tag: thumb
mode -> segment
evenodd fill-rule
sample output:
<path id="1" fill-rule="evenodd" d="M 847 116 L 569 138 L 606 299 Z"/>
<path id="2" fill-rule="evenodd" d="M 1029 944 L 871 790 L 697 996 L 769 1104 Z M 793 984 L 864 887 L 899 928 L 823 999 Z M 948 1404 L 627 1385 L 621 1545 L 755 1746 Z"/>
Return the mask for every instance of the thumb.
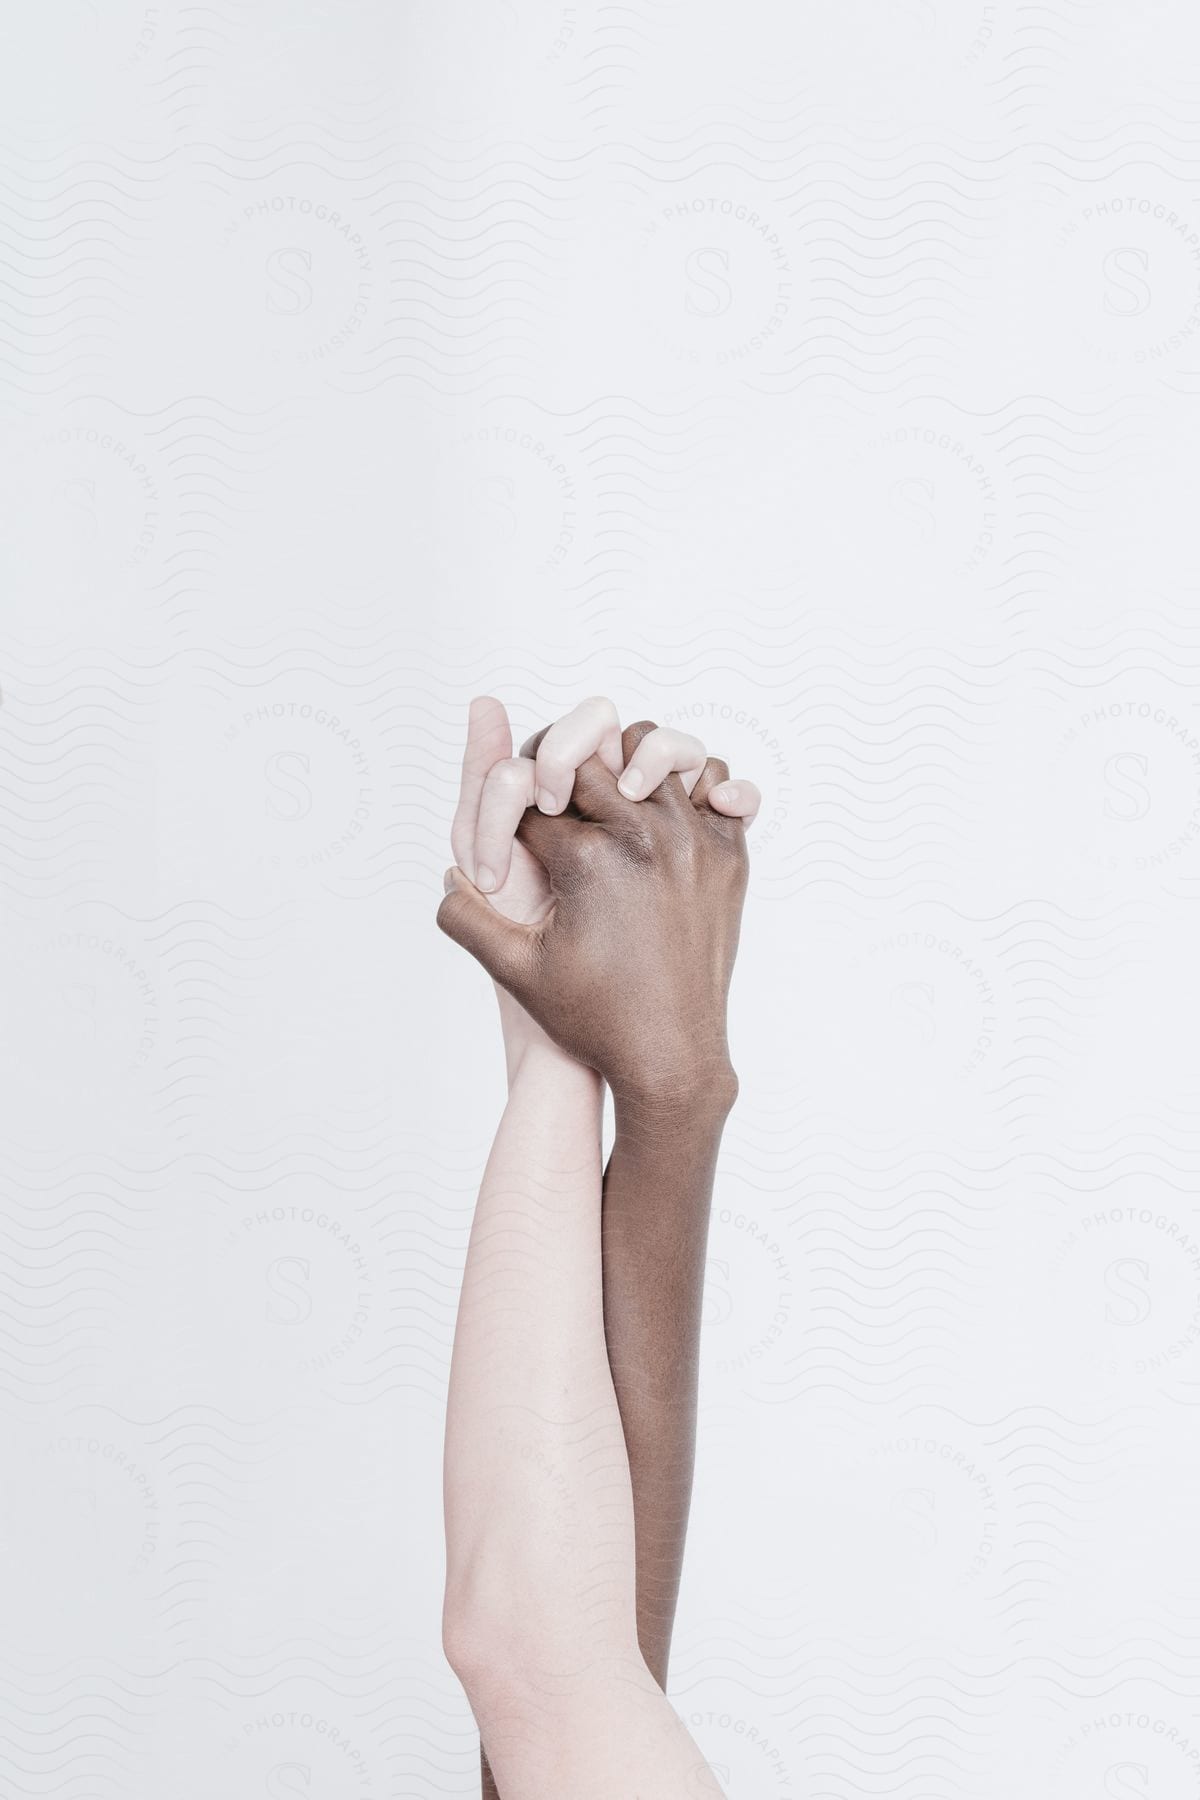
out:
<path id="1" fill-rule="evenodd" d="M 499 912 L 470 881 L 460 868 L 448 869 L 445 879 L 446 894 L 438 909 L 437 924 L 442 931 L 476 958 L 493 978 L 511 991 L 516 991 L 528 966 L 535 928 L 509 919 Z"/>

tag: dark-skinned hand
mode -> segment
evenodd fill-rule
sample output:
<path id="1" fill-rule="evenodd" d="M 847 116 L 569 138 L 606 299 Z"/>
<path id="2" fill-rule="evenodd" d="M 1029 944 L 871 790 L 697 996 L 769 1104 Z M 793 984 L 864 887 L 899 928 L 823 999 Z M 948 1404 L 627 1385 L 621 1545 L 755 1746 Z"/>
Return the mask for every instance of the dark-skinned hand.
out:
<path id="1" fill-rule="evenodd" d="M 736 1087 L 726 1039 L 726 1003 L 749 874 L 743 821 L 715 812 L 705 801 L 710 787 L 729 778 L 725 764 L 710 758 L 689 797 L 677 773 L 669 775 L 649 797 L 635 803 L 620 794 L 614 773 L 595 754 L 578 769 L 569 809 L 556 817 L 528 810 L 516 835 L 546 868 L 553 900 L 547 912 L 534 923 L 519 923 L 500 914 L 458 868 L 451 869 L 437 919 L 442 930 L 476 957 L 564 1050 L 602 1075 L 618 1098 L 662 1100 L 700 1091 L 731 1100 Z M 653 725 L 642 721 L 622 734 L 625 760 Z"/>

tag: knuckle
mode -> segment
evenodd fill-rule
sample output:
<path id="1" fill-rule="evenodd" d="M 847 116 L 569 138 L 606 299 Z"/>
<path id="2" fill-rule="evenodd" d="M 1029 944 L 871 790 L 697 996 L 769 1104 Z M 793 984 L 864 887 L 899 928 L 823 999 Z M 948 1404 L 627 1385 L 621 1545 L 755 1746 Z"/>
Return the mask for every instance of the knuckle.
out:
<path id="1" fill-rule="evenodd" d="M 661 857 L 662 847 L 658 833 L 654 831 L 652 822 L 644 822 L 640 819 L 626 825 L 622 834 L 622 846 L 629 858 L 640 864 L 651 864 Z"/>
<path id="2" fill-rule="evenodd" d="M 627 726 L 622 734 L 622 752 L 627 762 L 645 738 L 658 729 L 653 720 L 642 720 Z"/>
<path id="3" fill-rule="evenodd" d="M 489 787 L 506 794 L 514 794 L 525 789 L 527 785 L 527 763 L 521 759 L 509 758 L 496 763 L 489 772 L 486 781 Z"/>
<path id="4" fill-rule="evenodd" d="M 714 851 L 711 835 L 699 823 L 686 816 L 681 819 L 673 819 L 669 831 L 660 844 L 660 855 L 666 859 L 676 874 L 690 880 L 700 879 L 711 867 Z"/>
<path id="5" fill-rule="evenodd" d="M 555 878 L 568 889 L 585 888 L 600 876 L 605 850 L 604 842 L 590 833 L 572 835 L 569 840 L 565 840 L 555 863 Z"/>
<path id="6" fill-rule="evenodd" d="M 539 750 L 536 761 L 536 767 L 539 778 L 554 781 L 566 780 L 573 777 L 576 765 L 569 755 L 560 747 L 548 743 Z"/>
<path id="7" fill-rule="evenodd" d="M 556 821 L 548 819 L 535 808 L 524 808 L 516 823 L 514 835 L 517 841 L 533 849 L 535 855 L 538 854 L 537 845 L 542 839 L 548 825 L 554 825 Z"/>

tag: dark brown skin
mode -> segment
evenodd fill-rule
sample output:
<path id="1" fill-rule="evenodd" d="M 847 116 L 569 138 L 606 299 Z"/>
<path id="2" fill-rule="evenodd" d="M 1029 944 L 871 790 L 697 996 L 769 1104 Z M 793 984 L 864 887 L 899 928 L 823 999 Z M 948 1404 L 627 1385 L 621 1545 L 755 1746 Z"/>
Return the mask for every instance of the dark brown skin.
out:
<path id="1" fill-rule="evenodd" d="M 563 1048 L 604 1075 L 614 1094 L 616 1137 L 604 1180 L 602 1230 L 605 1328 L 611 1369 L 628 1448 L 635 1515 L 638 1633 L 647 1666 L 665 1687 L 692 1485 L 702 1284 L 713 1178 L 722 1129 L 737 1089 L 726 1041 L 725 1011 L 748 873 L 744 825 L 715 813 L 704 801 L 710 786 L 729 777 L 725 764 L 710 758 L 690 798 L 676 774 L 640 803 L 625 800 L 605 764 L 594 756 L 577 773 L 571 807 L 557 818 L 528 812 L 517 834 L 547 868 L 554 896 L 553 911 L 534 927 L 502 919 L 458 870 L 438 914 L 439 925 L 481 961 Z M 625 759 L 651 725 L 643 722 L 622 734 Z M 482 1764 L 484 1800 L 499 1800 L 485 1757 Z"/>
<path id="2" fill-rule="evenodd" d="M 613 773 L 594 755 L 578 770 L 569 811 L 553 818 L 528 810 L 516 834 L 547 869 L 553 895 L 552 909 L 538 923 L 522 924 L 500 915 L 457 868 L 438 914 L 439 926 L 473 954 L 563 1049 L 604 1076 L 617 1102 L 672 1104 L 690 1098 L 699 1084 L 705 1094 L 721 1093 L 731 1103 L 736 1084 L 728 1054 L 724 1016 L 749 868 L 743 823 L 714 812 L 703 799 L 725 767 L 711 758 L 690 797 L 674 773 L 647 799 L 633 803 L 619 793 Z M 651 725 L 647 723 L 625 732 L 626 754 Z"/>
<path id="3" fill-rule="evenodd" d="M 723 1089 L 709 1096 L 699 1089 L 690 1101 L 666 1107 L 617 1101 L 615 1143 L 604 1178 L 602 1236 L 605 1329 L 612 1375 L 627 1444 L 635 1513 L 636 1588 L 639 1644 L 651 1673 L 665 1690 L 673 1625 L 683 1559 L 694 1468 L 699 1336 L 711 1193 L 721 1135 L 731 1100 Z"/>

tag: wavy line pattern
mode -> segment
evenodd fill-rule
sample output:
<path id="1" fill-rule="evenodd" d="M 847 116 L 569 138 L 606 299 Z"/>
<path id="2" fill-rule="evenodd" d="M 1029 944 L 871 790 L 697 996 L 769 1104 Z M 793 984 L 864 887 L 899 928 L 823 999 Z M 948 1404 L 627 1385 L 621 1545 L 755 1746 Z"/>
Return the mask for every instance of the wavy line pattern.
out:
<path id="1" fill-rule="evenodd" d="M 706 1254 L 697 1480 L 670 1695 L 730 1795 L 1062 1800 L 1191 1793 L 1199 1770 L 1195 1411 L 1200 1405 L 1200 964 L 1200 614 L 1192 529 L 1200 454 L 1200 22 L 1189 0 L 813 0 L 684 5 L 663 0 L 418 0 L 406 5 L 75 3 L 15 11 L 0 31 L 0 1050 L 1 1791 L 74 1797 L 468 1794 L 478 1791 L 475 1724 L 440 1651 L 443 1416 L 459 1284 L 502 1074 L 488 984 L 433 931 L 470 696 L 501 694 L 520 742 L 589 693 L 695 733 L 764 791 L 730 1023 L 742 1092 L 724 1144 Z"/>

